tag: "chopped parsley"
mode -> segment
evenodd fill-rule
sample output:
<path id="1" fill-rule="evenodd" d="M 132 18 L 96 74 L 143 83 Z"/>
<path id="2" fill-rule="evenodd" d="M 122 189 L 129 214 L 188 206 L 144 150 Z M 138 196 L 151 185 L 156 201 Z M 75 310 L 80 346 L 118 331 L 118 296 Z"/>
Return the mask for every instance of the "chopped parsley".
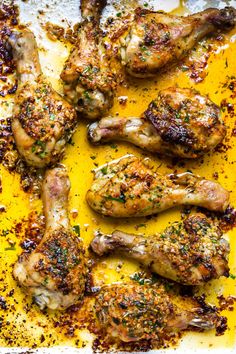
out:
<path id="1" fill-rule="evenodd" d="M 184 119 L 184 122 L 189 123 L 189 117 L 188 113 L 187 113 Z"/>
<path id="2" fill-rule="evenodd" d="M 231 279 L 235 280 L 236 279 L 236 275 L 230 273 L 229 276 Z"/>
<path id="3" fill-rule="evenodd" d="M 103 174 L 104 175 L 106 175 L 108 170 L 108 167 L 106 166 L 102 168 L 101 171 Z"/>
<path id="4" fill-rule="evenodd" d="M 91 71 L 92 69 L 90 65 L 88 66 L 84 69 L 82 73 L 85 74 Z"/>
<path id="5" fill-rule="evenodd" d="M 5 237 L 6 236 L 11 232 L 7 229 L 3 230 L 2 231 L 1 236 Z"/>
<path id="6" fill-rule="evenodd" d="M 141 277 L 139 273 L 135 273 L 129 277 L 131 278 L 131 279 L 137 282 L 141 285 L 144 285 L 145 283 L 145 279 Z"/>
<path id="7" fill-rule="evenodd" d="M 56 117 L 55 114 L 50 114 L 50 120 L 53 121 L 54 121 Z"/>
<path id="8" fill-rule="evenodd" d="M 86 99 L 91 100 L 91 98 L 88 91 L 85 91 L 83 94 Z"/>
<path id="9" fill-rule="evenodd" d="M 46 143 L 42 141 L 38 140 L 36 140 L 32 146 L 31 151 L 34 153 L 35 152 L 39 154 L 41 154 L 45 151 L 46 145 Z"/>
<path id="10" fill-rule="evenodd" d="M 73 231 L 79 236 L 80 236 L 80 225 L 74 225 L 73 227 Z"/>
<path id="11" fill-rule="evenodd" d="M 187 66 L 183 66 L 182 65 L 181 70 L 184 72 L 189 70 L 189 67 Z"/>
<path id="12" fill-rule="evenodd" d="M 107 200 L 118 201 L 116 202 L 124 203 L 126 202 L 125 195 L 121 193 L 119 197 L 114 197 L 110 196 L 110 195 L 106 197 Z"/>
<path id="13" fill-rule="evenodd" d="M 6 251 L 11 250 L 16 250 L 16 246 L 15 248 L 16 243 L 14 242 L 13 244 L 8 247 L 7 246 L 4 250 Z"/>

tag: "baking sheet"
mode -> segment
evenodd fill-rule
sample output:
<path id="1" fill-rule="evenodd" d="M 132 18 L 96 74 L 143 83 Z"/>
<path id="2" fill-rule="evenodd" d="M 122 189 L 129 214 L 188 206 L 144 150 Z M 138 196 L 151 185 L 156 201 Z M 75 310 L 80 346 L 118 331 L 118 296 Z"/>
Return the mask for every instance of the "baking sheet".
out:
<path id="1" fill-rule="evenodd" d="M 68 146 L 67 152 L 63 162 L 68 166 L 72 187 L 70 195 L 70 210 L 78 210 L 78 216 L 70 219 L 73 225 L 80 224 L 81 234 L 87 246 L 93 235 L 93 231 L 99 228 L 105 232 L 109 232 L 118 227 L 129 232 L 134 232 L 137 225 L 145 224 L 145 227 L 137 231 L 149 234 L 162 230 L 171 222 L 180 219 L 180 209 L 171 210 L 149 220 L 142 218 L 132 220 L 109 220 L 99 216 L 89 209 L 85 201 L 85 194 L 92 181 L 91 170 L 96 166 L 129 153 L 133 153 L 138 156 L 144 156 L 140 150 L 127 144 L 111 145 L 93 148 L 86 141 L 86 124 L 82 122 L 73 138 L 74 146 Z M 79 347 L 83 342 L 86 348 L 73 350 L 70 346 L 75 346 L 75 338 L 69 338 L 63 331 L 52 327 L 52 318 L 56 316 L 52 313 L 46 318 L 35 305 L 26 314 L 24 306 L 29 306 L 30 300 L 16 285 L 11 275 L 12 265 L 16 260 L 21 251 L 19 244 L 21 240 L 16 239 L 16 251 L 4 252 L 8 241 L 1 237 L 0 266 L 2 270 L 7 269 L 1 285 L 1 293 L 4 286 L 9 290 L 15 288 L 14 298 L 18 304 L 12 299 L 8 299 L 9 306 L 15 306 L 15 310 L 9 313 L 8 318 L 10 325 L 5 334 L 17 339 L 10 345 L 23 347 L 18 349 L 0 349 L 0 353 L 13 353 L 22 352 L 23 348 L 32 347 L 33 341 L 42 347 L 47 346 L 61 346 L 54 349 L 40 349 L 39 353 L 46 352 L 59 353 L 68 352 L 93 352 L 89 348 L 93 336 L 85 330 L 75 332 L 75 336 L 80 339 Z M 197 84 L 189 78 L 188 74 L 180 69 L 171 70 L 169 74 L 152 81 L 144 81 L 130 85 L 129 89 L 120 88 L 111 113 L 123 115 L 139 115 L 144 111 L 151 99 L 155 97 L 159 89 L 170 86 L 176 83 L 183 87 L 195 87 L 202 93 L 209 93 L 211 99 L 219 105 L 224 98 L 230 101 L 230 90 L 224 90 L 223 86 L 227 79 L 236 72 L 235 54 L 236 50 L 236 30 L 227 35 L 224 43 L 218 43 L 209 59 L 206 70 L 208 74 L 202 82 Z M 57 91 L 62 92 L 62 88 L 59 76 L 64 62 L 68 55 L 71 46 L 58 41 L 50 41 L 42 29 L 42 25 L 48 20 L 56 24 L 64 26 L 73 26 L 80 18 L 78 0 L 47 0 L 39 1 L 35 0 L 23 1 L 17 0 L 20 10 L 20 16 L 21 22 L 27 24 L 35 33 L 40 51 L 40 58 L 43 71 Z M 223 111 L 223 117 L 228 127 L 228 136 L 231 148 L 226 151 L 218 152 L 213 155 L 205 156 L 204 161 L 191 162 L 183 167 L 179 165 L 175 166 L 179 173 L 190 168 L 193 172 L 212 179 L 215 172 L 219 172 L 219 181 L 223 186 L 231 191 L 231 204 L 236 205 L 236 167 L 235 163 L 236 155 L 235 138 L 230 135 L 234 126 L 234 119 L 229 117 Z M 41 201 L 26 194 L 20 189 L 19 175 L 10 173 L 0 166 L 0 174 L 2 178 L 3 191 L 0 203 L 5 205 L 7 210 L 5 214 L 0 214 L 0 229 L 5 230 L 11 230 L 12 226 L 26 218 L 32 210 L 41 211 Z M 231 353 L 235 352 L 235 321 L 236 311 L 226 314 L 229 320 L 229 329 L 224 336 L 215 337 L 213 332 L 207 333 L 190 333 L 183 338 L 174 352 L 179 353 L 186 351 L 190 353 L 219 352 Z M 107 261 L 103 261 L 94 271 L 96 284 L 108 283 L 121 280 L 121 274 L 127 278 L 139 269 L 136 264 L 119 257 L 110 257 Z M 153 1 L 149 2 L 156 10 L 160 9 L 181 14 L 194 11 L 198 11 L 209 6 L 222 7 L 226 5 L 236 5 L 236 1 L 198 1 L 190 0 L 181 4 L 177 1 Z M 208 296 L 208 301 L 215 303 L 215 294 L 236 295 L 235 282 L 234 278 L 211 282 L 204 290 Z M 231 231 L 227 234 L 231 242 L 230 266 L 232 274 L 236 274 L 236 254 L 235 231 Z M 164 159 L 160 160 L 156 158 L 155 163 L 159 168 L 160 173 L 170 173 L 174 167 Z M 8 98 L 8 108 L 0 101 L 0 114 L 6 117 L 11 114 L 12 98 Z M 117 13 L 117 3 L 113 2 L 107 9 L 104 15 L 104 22 L 106 17 Z M 138 1 L 122 1 L 124 11 L 129 10 L 129 6 L 134 6 Z M 118 96 L 128 96 L 128 104 L 124 107 L 119 105 Z M 47 337 L 44 342 L 40 343 L 41 334 L 50 335 L 55 339 L 55 343 Z M 1 335 L 0 342 L 1 347 L 6 346 L 6 340 Z M 122 273 L 117 272 L 117 267 L 122 262 Z M 202 51 L 202 46 L 198 46 L 198 50 Z M 225 65 L 226 57 L 228 65 L 226 69 Z M 13 232 L 10 237 L 15 240 Z M 160 349 L 159 353 L 166 352 Z M 172 353 L 168 348 L 167 352 Z M 48 3 L 49 8 L 45 7 Z"/>

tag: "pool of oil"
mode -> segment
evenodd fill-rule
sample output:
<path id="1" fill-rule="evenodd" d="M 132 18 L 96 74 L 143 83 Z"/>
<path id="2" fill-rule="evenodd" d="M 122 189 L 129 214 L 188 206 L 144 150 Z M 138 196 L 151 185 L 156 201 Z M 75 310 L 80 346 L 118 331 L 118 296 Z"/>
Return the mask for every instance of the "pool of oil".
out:
<path id="1" fill-rule="evenodd" d="M 119 87 L 117 93 L 114 106 L 109 114 L 125 116 L 139 116 L 162 88 L 177 85 L 181 87 L 193 87 L 210 97 L 214 102 L 225 107 L 221 112 L 228 131 L 224 146 L 220 150 L 195 161 L 178 162 L 144 153 L 131 145 L 123 143 L 93 147 L 87 141 L 86 136 L 87 122 L 82 120 L 72 140 L 73 144 L 68 145 L 63 163 L 67 166 L 71 182 L 70 205 L 71 225 L 80 225 L 81 235 L 86 245 L 89 245 L 95 230 L 99 229 L 108 233 L 117 228 L 131 232 L 138 232 L 147 235 L 163 230 L 169 223 L 180 219 L 181 209 L 173 209 L 151 218 L 141 218 L 129 220 L 114 220 L 100 216 L 91 210 L 86 203 L 85 195 L 93 180 L 92 170 L 97 166 L 130 153 L 140 156 L 150 156 L 160 173 L 170 173 L 174 169 L 180 172 L 188 170 L 210 179 L 217 178 L 222 185 L 231 192 L 231 205 L 236 206 L 236 120 L 232 111 L 227 110 L 228 103 L 235 108 L 236 84 L 232 92 L 232 83 L 235 79 L 236 67 L 235 57 L 236 49 L 236 29 L 219 38 L 210 38 L 201 42 L 190 55 L 193 61 L 200 60 L 206 54 L 206 50 L 211 43 L 211 49 L 207 64 L 203 71 L 204 75 L 197 84 L 191 77 L 191 70 L 186 70 L 187 63 L 183 63 L 165 74 L 161 74 L 152 80 L 137 80 L 129 81 L 127 87 Z M 5 212 L 0 213 L 0 294 L 6 301 L 6 306 L 0 306 L 0 325 L 1 329 L 0 342 L 1 352 L 10 352 L 10 348 L 22 347 L 26 348 L 64 346 L 89 350 L 93 336 L 84 329 L 75 327 L 76 318 L 73 318 L 73 335 L 63 329 L 59 322 L 63 322 L 63 316 L 52 312 L 42 313 L 17 285 L 12 276 L 12 267 L 22 250 L 19 245 L 24 236 L 14 231 L 16 225 L 26 219 L 31 211 L 42 211 L 41 201 L 24 192 L 20 186 L 20 178 L 18 174 L 10 172 L 0 165 L 0 175 L 2 183 L 2 192 L 0 196 L 0 204 L 5 206 Z M 20 8 L 21 21 L 27 24 L 34 31 L 39 46 L 42 69 L 56 90 L 63 92 L 59 76 L 64 62 L 68 55 L 71 46 L 62 42 L 49 40 L 41 26 L 47 18 L 53 22 L 71 26 L 79 20 L 78 1 L 45 1 L 40 2 L 30 1 L 17 1 Z M 201 353 L 205 350 L 216 352 L 222 350 L 233 352 L 235 347 L 235 333 L 236 311 L 222 311 L 228 317 L 228 328 L 223 336 L 216 337 L 213 331 L 206 333 L 190 333 L 184 336 L 175 352 L 186 350 L 190 353 L 198 349 Z M 140 270 L 137 264 L 117 256 L 104 259 L 94 267 L 94 285 L 128 280 L 133 273 Z M 230 258 L 229 260 L 231 277 L 212 281 L 200 291 L 206 293 L 208 301 L 216 304 L 216 298 L 219 294 L 236 296 L 236 231 L 232 230 L 227 233 L 231 246 Z M 191 6 L 202 3 L 205 7 L 206 1 L 187 1 L 179 6 L 178 1 L 165 1 L 166 10 L 172 10 L 176 13 L 183 14 L 191 11 Z M 6 98 L 0 99 L 0 112 L 2 117 L 10 116 L 11 112 L 13 96 L 5 104 Z M 127 100 L 125 105 L 120 103 L 119 96 L 125 96 Z M 151 1 L 159 10 L 163 2 Z M 124 10 L 132 3 L 124 1 Z M 223 2 L 216 1 L 216 5 L 220 6 Z M 41 9 L 47 4 L 44 14 Z M 117 3 L 111 10 L 116 11 Z"/>

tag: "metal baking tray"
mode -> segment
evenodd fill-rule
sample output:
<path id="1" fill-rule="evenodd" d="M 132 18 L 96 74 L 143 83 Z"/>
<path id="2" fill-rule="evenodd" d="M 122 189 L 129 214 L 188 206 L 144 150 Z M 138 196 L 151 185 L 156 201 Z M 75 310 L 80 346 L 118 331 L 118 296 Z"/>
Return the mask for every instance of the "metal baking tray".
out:
<path id="1" fill-rule="evenodd" d="M 21 252 L 19 244 L 25 235 L 16 236 L 13 231 L 15 226 L 27 219 L 29 213 L 35 210 L 41 212 L 41 201 L 22 191 L 19 175 L 8 171 L 0 165 L 0 175 L 2 179 L 2 191 L 0 203 L 5 205 L 7 212 L 0 214 L 0 231 L 9 230 L 9 237 L 16 243 L 15 250 L 6 251 L 7 243 L 6 237 L 1 237 L 0 254 L 1 281 L 0 286 L 0 295 L 5 294 L 14 288 L 14 296 L 7 298 L 9 313 L 4 313 L 3 321 L 8 321 L 8 325 L 2 330 L 0 338 L 0 353 L 92 353 L 91 344 L 93 337 L 87 330 L 75 330 L 75 337 L 67 336 L 62 326 L 56 327 L 53 319 L 62 320 L 63 316 L 51 313 L 47 315 L 39 310 L 36 305 L 31 306 L 30 300 L 17 286 L 12 277 L 12 266 Z M 63 162 L 68 168 L 72 186 L 70 196 L 71 224 L 80 224 L 81 236 L 88 245 L 96 229 L 100 228 L 106 232 L 111 232 L 116 226 L 131 233 L 141 224 L 146 225 L 141 231 L 147 234 L 160 231 L 170 222 L 180 219 L 180 209 L 171 210 L 149 220 L 144 218 L 128 220 L 107 220 L 91 211 L 85 201 L 85 194 L 92 182 L 92 169 L 101 164 L 130 153 L 143 157 L 139 149 L 126 144 L 110 145 L 99 147 L 91 147 L 86 140 L 86 122 L 81 122 L 73 138 L 73 145 L 69 145 Z M 236 29 L 224 36 L 224 40 L 218 42 L 217 46 L 212 46 L 205 70 L 207 74 L 201 82 L 195 83 L 186 72 L 176 69 L 154 80 L 130 83 L 129 88 L 119 87 L 111 113 L 123 115 L 140 115 L 160 88 L 178 84 L 183 87 L 195 87 L 203 93 L 208 93 L 211 99 L 220 105 L 223 99 L 230 100 L 230 91 L 225 88 L 236 71 L 235 57 L 236 53 Z M 50 40 L 46 34 L 44 25 L 48 21 L 63 27 L 72 27 L 80 21 L 79 0 L 15 0 L 15 4 L 19 6 L 20 22 L 33 30 L 37 40 L 42 68 L 44 73 L 58 92 L 62 93 L 62 85 L 59 79 L 60 72 L 71 48 L 71 44 Z M 236 120 L 223 111 L 223 118 L 228 128 L 227 143 L 230 147 L 213 155 L 205 156 L 204 161 L 190 162 L 184 166 L 175 165 L 179 172 L 189 170 L 211 179 L 215 173 L 218 173 L 220 183 L 231 192 L 231 204 L 236 206 L 236 152 L 235 137 L 231 135 Z M 235 333 L 236 315 L 235 309 L 232 313 L 225 310 L 224 314 L 228 317 L 229 327 L 224 336 L 216 337 L 214 333 L 189 333 L 183 336 L 176 348 L 154 350 L 149 353 L 201 353 L 236 353 Z M 119 257 L 110 257 L 95 268 L 94 273 L 95 283 L 99 285 L 121 280 L 121 274 L 124 280 L 138 269 L 138 265 Z M 227 5 L 236 6 L 236 1 L 202 0 L 187 0 L 180 3 L 178 0 L 152 1 L 145 2 L 157 10 L 172 11 L 177 14 L 184 14 L 199 11 L 207 7 L 223 7 Z M 217 294 L 231 295 L 236 296 L 236 281 L 233 276 L 228 279 L 223 279 L 211 282 L 203 290 L 207 295 L 207 300 L 215 304 Z M 135 0 L 123 1 L 111 1 L 104 12 L 103 23 L 109 15 L 115 16 L 119 8 L 126 11 L 139 5 Z M 236 274 L 236 230 L 232 230 L 227 233 L 231 243 L 230 265 L 231 274 Z M 11 113 L 13 97 L 7 98 L 8 105 L 4 104 L 5 98 L 0 99 L 0 111 L 2 117 L 8 117 Z M 172 171 L 166 162 L 156 158 L 154 162 L 161 173 Z M 207 39 L 196 48 L 200 55 L 193 60 L 199 60 L 204 54 L 204 42 L 207 46 L 211 42 Z M 127 96 L 129 104 L 125 106 L 119 105 L 119 96 Z M 122 261 L 122 271 L 117 273 L 117 267 Z"/>

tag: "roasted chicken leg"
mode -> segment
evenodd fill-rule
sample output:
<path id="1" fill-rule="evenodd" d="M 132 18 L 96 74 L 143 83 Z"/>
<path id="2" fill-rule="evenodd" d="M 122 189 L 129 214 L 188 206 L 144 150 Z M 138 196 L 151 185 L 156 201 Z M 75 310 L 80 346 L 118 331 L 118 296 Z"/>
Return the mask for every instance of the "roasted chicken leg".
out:
<path id="1" fill-rule="evenodd" d="M 150 268 L 154 272 L 162 276 L 186 285 L 200 285 L 207 281 L 218 278 L 223 275 L 228 276 L 229 270 L 228 263 L 229 245 L 227 241 L 222 237 L 222 233 L 218 226 L 208 219 L 202 214 L 197 214 L 189 217 L 183 221 L 174 223 L 163 231 L 162 233 L 147 237 L 129 234 L 118 230 L 113 232 L 112 235 L 105 235 L 98 232 L 91 244 L 92 250 L 100 256 L 112 252 L 118 252 L 138 261 L 145 266 Z"/>
<path id="2" fill-rule="evenodd" d="M 43 198 L 44 210 L 46 221 L 46 230 L 43 238 L 41 242 L 31 254 L 24 253 L 19 257 L 18 261 L 15 265 L 13 273 L 15 278 L 32 296 L 41 309 L 47 307 L 51 309 L 64 309 L 82 300 L 84 293 L 87 274 L 87 268 L 84 248 L 82 242 L 72 230 L 69 221 L 67 213 L 68 205 L 68 196 L 70 188 L 70 184 L 66 169 L 62 165 L 51 170 L 47 171 L 43 184 Z"/>
<path id="3" fill-rule="evenodd" d="M 18 89 L 16 93 L 13 111 L 12 129 L 17 147 L 20 154 L 26 161 L 30 165 L 40 168 L 56 162 L 61 158 L 67 143 L 75 130 L 77 122 L 77 114 L 73 107 L 64 100 L 51 86 L 42 74 L 39 61 L 36 42 L 33 33 L 28 30 L 23 30 L 19 32 L 15 31 L 11 34 L 9 41 L 13 50 L 13 56 L 16 62 L 18 82 Z"/>
<path id="4" fill-rule="evenodd" d="M 91 142 L 95 144 L 115 140 L 122 140 L 130 142 L 142 148 L 151 152 L 177 156 L 187 158 L 195 158 L 211 150 L 219 144 L 224 138 L 226 133 L 226 129 L 224 125 L 220 120 L 220 108 L 207 97 L 200 95 L 197 91 L 186 88 L 169 88 L 160 91 L 157 98 L 151 102 L 148 108 L 140 118 L 132 117 L 128 118 L 112 117 L 103 118 L 98 122 L 91 124 L 88 130 L 88 137 Z"/>
<path id="5" fill-rule="evenodd" d="M 99 44 L 101 33 L 99 26 L 100 17 L 102 10 L 106 3 L 106 0 L 90 0 L 92 1 L 81 0 L 81 10 L 83 21 L 80 27 L 76 44 L 65 64 L 61 77 L 64 82 L 64 90 L 65 96 L 83 116 L 90 119 L 94 119 L 98 118 L 106 113 L 113 103 L 113 83 L 114 85 L 113 75 L 109 68 L 109 64 L 106 58 L 105 48 Z"/>
<path id="6" fill-rule="evenodd" d="M 156 12 L 139 8 L 136 11 L 134 19 L 129 28 L 128 33 L 125 37 L 120 39 L 121 45 L 120 51 L 122 62 L 130 75 L 138 77 L 149 77 L 154 75 L 162 68 L 166 68 L 186 55 L 191 48 L 201 39 L 208 34 L 220 30 L 228 30 L 235 26 L 236 20 L 236 10 L 232 7 L 227 7 L 223 9 L 210 8 L 198 13 L 184 17 L 176 16 L 161 12 Z"/>
<path id="7" fill-rule="evenodd" d="M 118 341 L 129 342 L 143 340 L 157 339 L 161 340 L 168 333 L 172 333 L 192 327 L 196 327 L 203 330 L 208 330 L 214 328 L 220 328 L 226 319 L 219 316 L 216 312 L 210 311 L 210 305 L 203 307 L 196 301 L 188 299 L 168 293 L 162 285 L 142 285 L 130 283 L 128 284 L 116 284 L 108 286 L 104 286 L 95 299 L 94 310 L 97 321 L 97 326 L 110 337 L 117 339 Z"/>
<path id="8" fill-rule="evenodd" d="M 146 159 L 142 160 L 132 155 L 127 155 L 108 164 L 102 166 L 94 171 L 95 172 L 94 181 L 86 196 L 88 204 L 97 212 L 104 215 L 115 217 L 131 217 L 152 215 L 172 207 L 185 204 L 199 206 L 206 208 L 210 210 L 223 212 L 229 204 L 229 193 L 218 183 L 204 179 L 191 173 L 187 173 L 168 175 L 159 175 L 150 165 L 150 160 Z"/>

